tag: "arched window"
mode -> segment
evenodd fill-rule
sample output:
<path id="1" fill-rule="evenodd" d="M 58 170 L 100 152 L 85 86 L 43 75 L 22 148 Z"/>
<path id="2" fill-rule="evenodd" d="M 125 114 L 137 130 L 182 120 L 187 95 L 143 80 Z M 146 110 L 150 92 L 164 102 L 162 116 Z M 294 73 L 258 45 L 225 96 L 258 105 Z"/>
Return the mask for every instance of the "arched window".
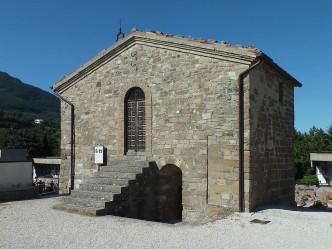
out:
<path id="1" fill-rule="evenodd" d="M 134 87 L 129 90 L 126 95 L 125 100 L 125 145 L 125 149 L 126 153 L 135 152 L 144 152 L 145 150 L 146 131 L 145 118 L 145 95 L 142 89 L 138 87 Z"/>

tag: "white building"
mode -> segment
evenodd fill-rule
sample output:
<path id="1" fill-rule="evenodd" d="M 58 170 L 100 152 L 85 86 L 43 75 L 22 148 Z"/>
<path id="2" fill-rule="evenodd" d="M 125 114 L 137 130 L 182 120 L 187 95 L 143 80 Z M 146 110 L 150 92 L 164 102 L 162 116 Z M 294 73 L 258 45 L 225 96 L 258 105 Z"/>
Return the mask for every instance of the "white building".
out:
<path id="1" fill-rule="evenodd" d="M 332 186 L 332 151 L 325 151 L 321 152 L 318 152 L 310 153 L 311 167 L 316 167 L 316 172 L 318 180 L 320 186 Z"/>
<path id="2" fill-rule="evenodd" d="M 32 167 L 32 161 L 27 159 L 27 153 L 26 149 L 0 149 L 0 202 L 38 198 L 38 188 L 32 185 L 33 180 L 32 175 L 33 170 Z"/>

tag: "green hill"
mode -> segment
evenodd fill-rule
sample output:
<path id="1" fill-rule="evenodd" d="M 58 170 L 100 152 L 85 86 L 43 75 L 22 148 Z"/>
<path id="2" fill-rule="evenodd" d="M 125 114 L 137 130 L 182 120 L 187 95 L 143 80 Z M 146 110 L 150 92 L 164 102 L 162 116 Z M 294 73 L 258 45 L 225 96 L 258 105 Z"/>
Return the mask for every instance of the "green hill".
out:
<path id="1" fill-rule="evenodd" d="M 0 72 L 0 110 L 5 111 L 11 111 L 23 113 L 29 113 L 34 114 L 41 118 L 46 119 L 51 119 L 51 121 L 58 121 L 60 113 L 60 100 L 50 93 L 33 86 L 26 84 L 4 72 Z"/>
<path id="2" fill-rule="evenodd" d="M 53 95 L 36 87 L 26 84 L 4 72 L 0 72 L 0 148 L 27 148 L 30 157 L 60 156 L 60 100 Z M 47 121 L 42 124 L 37 124 L 33 121 L 38 118 Z"/>

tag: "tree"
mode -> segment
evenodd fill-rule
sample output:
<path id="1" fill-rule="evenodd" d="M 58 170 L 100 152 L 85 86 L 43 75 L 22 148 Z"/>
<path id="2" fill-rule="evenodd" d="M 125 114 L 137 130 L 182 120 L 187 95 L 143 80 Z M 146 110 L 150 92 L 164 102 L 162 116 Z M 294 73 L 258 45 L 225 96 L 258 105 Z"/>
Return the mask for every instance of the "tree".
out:
<path id="1" fill-rule="evenodd" d="M 310 156 L 309 141 L 308 136 L 305 132 L 303 135 L 300 131 L 295 131 L 294 146 L 294 155 L 295 163 L 297 171 L 296 174 L 296 178 L 302 178 L 305 173 L 310 166 Z"/>
<path id="2" fill-rule="evenodd" d="M 56 119 L 48 121 L 45 126 L 41 126 L 34 123 L 34 118 L 40 117 L 35 114 L 27 113 L 17 113 L 10 111 L 4 111 L 1 113 L 2 117 L 0 120 L 0 148 L 23 148 L 27 149 L 30 157 L 40 156 L 44 157 L 49 156 L 60 156 L 60 123 Z"/>
<path id="3" fill-rule="evenodd" d="M 329 137 L 329 141 L 330 141 L 328 146 L 328 150 L 331 151 L 332 151 L 332 122 L 331 125 L 328 127 L 327 132 L 327 133 Z"/>
<path id="4" fill-rule="evenodd" d="M 326 133 L 323 129 L 319 129 L 313 126 L 308 133 L 306 132 L 302 133 L 298 131 L 295 131 L 294 144 L 294 155 L 295 163 L 297 170 L 296 179 L 302 178 L 305 174 L 312 174 L 314 169 L 311 168 L 310 161 L 310 153 L 317 151 L 332 151 L 332 123 Z"/>
<path id="5" fill-rule="evenodd" d="M 43 148 L 42 152 L 42 156 L 46 156 L 51 155 L 51 149 L 48 142 L 47 136 L 45 133 L 43 140 L 43 145 L 42 149 Z"/>
<path id="6" fill-rule="evenodd" d="M 27 149 L 28 155 L 31 157 L 40 156 L 39 149 L 40 148 L 38 138 L 36 137 L 36 133 L 33 132 L 29 130 L 23 129 L 17 131 L 8 143 L 7 148 L 22 148 Z"/>

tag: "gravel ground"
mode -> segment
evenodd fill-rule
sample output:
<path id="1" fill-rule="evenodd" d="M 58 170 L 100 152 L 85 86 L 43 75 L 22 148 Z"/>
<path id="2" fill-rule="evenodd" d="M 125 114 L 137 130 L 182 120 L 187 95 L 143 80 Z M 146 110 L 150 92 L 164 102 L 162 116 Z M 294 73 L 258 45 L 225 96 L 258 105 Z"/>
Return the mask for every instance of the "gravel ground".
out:
<path id="1" fill-rule="evenodd" d="M 223 248 L 267 248 L 271 249 L 302 248 L 332 248 L 332 212 L 307 209 L 300 211 L 292 211 L 276 206 L 253 213 L 235 214 L 225 219 L 203 225 L 194 226 L 180 223 L 173 225 L 110 216 L 98 217 L 90 217 L 51 209 L 60 197 L 4 203 L 0 204 L 0 248 L 116 248 Z M 269 224 L 254 224 L 249 222 L 254 219 L 269 220 Z"/>

